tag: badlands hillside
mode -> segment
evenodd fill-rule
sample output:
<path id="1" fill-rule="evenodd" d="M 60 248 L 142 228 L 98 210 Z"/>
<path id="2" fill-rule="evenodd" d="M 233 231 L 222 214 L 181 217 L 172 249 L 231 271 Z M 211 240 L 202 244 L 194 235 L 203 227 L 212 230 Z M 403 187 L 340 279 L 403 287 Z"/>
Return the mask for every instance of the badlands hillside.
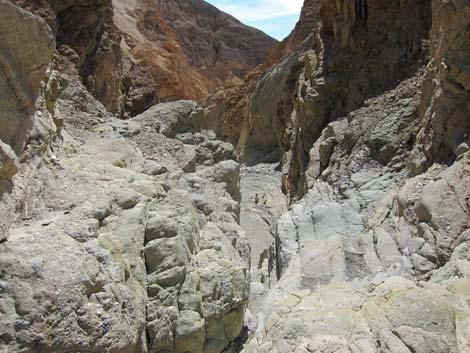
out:
<path id="1" fill-rule="evenodd" d="M 299 22 L 289 37 L 279 43 L 200 0 L 0 0 L 0 353 L 470 353 L 470 0 L 305 0 Z"/>

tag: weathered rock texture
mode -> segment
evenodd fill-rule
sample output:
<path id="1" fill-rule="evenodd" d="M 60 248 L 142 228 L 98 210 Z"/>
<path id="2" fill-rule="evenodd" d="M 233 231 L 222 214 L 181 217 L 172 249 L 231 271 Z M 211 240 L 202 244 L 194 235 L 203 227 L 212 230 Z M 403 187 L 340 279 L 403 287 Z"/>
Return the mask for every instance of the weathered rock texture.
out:
<path id="1" fill-rule="evenodd" d="M 224 20 L 200 2 L 116 2 L 116 20 L 133 24 L 122 42 L 110 18 L 111 2 L 25 2 L 0 0 L 0 331 L 0 351 L 36 353 L 218 353 L 222 352 L 269 353 L 341 352 L 460 353 L 470 352 L 470 130 L 469 113 L 470 3 L 463 0 L 355 1 L 307 0 L 295 31 L 239 86 L 213 96 L 203 108 L 188 100 L 156 105 L 138 115 L 153 101 L 154 90 L 144 82 L 155 82 L 141 67 L 152 67 L 154 43 L 170 43 L 189 62 L 209 65 L 211 56 L 197 56 L 214 39 L 200 28 Z M 227 55 L 221 42 L 220 61 L 235 74 L 240 53 Z M 207 13 L 196 21 L 186 4 L 200 5 Z M 115 88 L 113 78 L 121 79 L 119 95 L 102 94 L 107 84 Z M 245 162 L 280 161 L 241 168 L 232 141 Z M 150 63 L 135 62 L 137 47 Z M 134 119 L 120 120 L 123 111 L 133 112 Z M 184 40 L 187 31 L 198 33 L 190 43 Z M 176 20 L 165 24 L 162 14 Z"/>
<path id="2" fill-rule="evenodd" d="M 220 135 L 235 143 L 246 162 L 278 158 L 282 165 L 284 188 L 292 203 L 289 211 L 279 219 L 276 232 L 276 267 L 279 283 L 263 297 L 253 336 L 242 352 L 467 352 L 470 348 L 470 308 L 466 299 L 470 292 L 469 266 L 470 262 L 468 230 L 470 226 L 468 127 L 468 108 L 469 8 L 469 2 L 436 0 L 431 2 L 335 1 L 306 1 L 301 21 L 291 36 L 278 49 L 276 59 L 252 74 L 241 86 L 217 95 L 208 101 L 199 117 L 200 125 L 215 125 Z"/>
<path id="3" fill-rule="evenodd" d="M 13 179 L 21 167 L 20 160 L 24 158 L 33 158 L 39 148 L 47 148 L 54 124 L 50 112 L 54 110 L 53 77 L 50 77 L 49 85 L 41 87 L 41 82 L 45 77 L 54 49 L 54 40 L 49 28 L 42 19 L 18 8 L 9 2 L 0 1 L 0 31 L 2 35 L 0 39 L 0 94 L 1 98 L 0 113 L 0 198 L 0 242 L 7 238 L 10 224 L 14 221 L 15 208 L 21 203 L 26 192 L 21 186 L 17 187 L 13 184 Z M 42 109 L 44 113 L 35 114 L 37 108 Z M 28 165 L 25 169 L 30 169 Z"/>
<path id="4" fill-rule="evenodd" d="M 124 47 L 135 64 L 136 70 L 149 73 L 157 88 L 159 100 L 164 101 L 179 99 L 202 99 L 222 86 L 240 82 L 248 72 L 258 65 L 264 62 L 270 49 L 275 45 L 276 41 L 258 30 L 243 25 L 239 21 L 201 0 L 177 1 L 160 1 L 138 0 L 134 1 L 114 0 L 115 22 L 123 34 Z"/>
<path id="5" fill-rule="evenodd" d="M 431 34 L 431 60 L 427 69 L 426 80 L 423 89 L 423 97 L 421 105 L 421 113 L 424 119 L 424 125 L 417 138 L 418 140 L 413 168 L 416 173 L 422 172 L 435 162 L 452 163 L 457 157 L 468 149 L 470 134 L 468 118 L 469 114 L 470 84 L 469 55 L 470 51 L 469 28 L 468 29 L 470 7 L 466 1 L 433 1 L 433 24 Z"/>
<path id="6" fill-rule="evenodd" d="M 423 79 L 419 74 L 380 96 L 366 101 L 365 106 L 328 125 L 311 149 L 307 176 L 309 192 L 279 219 L 276 232 L 278 285 L 265 297 L 255 336 L 245 348 L 244 352 L 344 351 L 349 352 L 467 352 L 470 346 L 468 341 L 470 308 L 462 299 L 468 297 L 470 286 L 468 267 L 470 263 L 468 236 L 470 206 L 468 202 L 469 153 L 462 155 L 459 161 L 450 167 L 436 164 L 425 173 L 410 179 L 406 168 L 413 146 L 411 137 L 419 131 L 419 113 L 420 89 Z"/>
<path id="7" fill-rule="evenodd" d="M 90 0 L 68 1 L 42 0 L 35 1 L 21 0 L 11 1 L 44 18 L 55 34 L 59 51 L 67 55 L 73 56 L 74 63 L 79 71 L 82 81 L 90 92 L 111 112 L 120 114 L 124 107 L 124 99 L 122 85 L 124 75 L 120 43 L 121 38 L 113 23 L 113 12 L 111 0 L 88 1 Z"/>
<path id="8" fill-rule="evenodd" d="M 241 334 L 249 292 L 250 248 L 238 223 L 240 213 L 239 168 L 232 145 L 216 140 L 213 132 L 196 131 L 191 117 L 198 108 L 196 103 L 185 101 L 159 105 L 130 121 L 119 120 L 94 98 L 83 84 L 73 55 L 58 55 L 51 61 L 55 46 L 52 33 L 42 19 L 10 3 L 0 1 L 2 33 L 0 44 L 2 48 L 0 86 L 5 99 L 1 101 L 2 129 L 0 176 L 1 181 L 0 296 L 0 352 L 187 352 L 220 353 Z M 13 44 L 24 43 L 23 51 Z"/>
<path id="9" fill-rule="evenodd" d="M 249 163 L 272 160 L 280 161 L 283 174 L 283 188 L 289 197 L 292 207 L 277 221 L 275 256 L 278 282 L 258 303 L 254 333 L 242 352 L 466 352 L 470 350 L 470 308 L 467 301 L 470 291 L 469 265 L 470 261 L 468 230 L 470 226 L 469 179 L 469 97 L 468 76 L 470 5 L 467 1 L 307 1 L 299 23 L 293 33 L 275 50 L 265 66 L 251 73 L 242 85 L 215 95 L 208 100 L 198 118 L 200 126 L 214 126 L 220 136 L 236 144 L 243 160 Z"/>

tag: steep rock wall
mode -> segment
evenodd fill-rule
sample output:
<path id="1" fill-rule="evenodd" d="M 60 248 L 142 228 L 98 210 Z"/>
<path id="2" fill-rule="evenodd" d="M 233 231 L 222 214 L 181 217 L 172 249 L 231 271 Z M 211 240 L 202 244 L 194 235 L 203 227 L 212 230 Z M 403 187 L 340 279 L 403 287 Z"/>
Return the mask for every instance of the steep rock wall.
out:
<path id="1" fill-rule="evenodd" d="M 65 1 L 43 0 L 38 1 L 14 0 L 13 2 L 34 13 L 44 18 L 55 34 L 58 48 L 64 55 L 72 55 L 83 82 L 87 88 L 97 99 L 101 101 L 110 112 L 124 114 L 124 93 L 122 82 L 124 76 L 122 58 L 120 47 L 120 36 L 113 23 L 113 12 L 111 0 L 91 1 L 87 0 L 77 1 Z"/>
<path id="2" fill-rule="evenodd" d="M 453 1 L 449 2 L 433 1 L 433 23 L 431 33 L 431 60 L 427 69 L 427 74 L 422 96 L 421 111 L 423 118 L 423 127 L 418 136 L 418 143 L 415 149 L 414 159 L 411 163 L 414 173 L 420 173 L 424 171 L 435 162 L 440 162 L 451 164 L 458 156 L 467 151 L 470 143 L 469 105 L 470 95 L 469 67 L 470 59 L 470 46 L 468 22 L 470 7 L 465 1 Z"/>
<path id="3" fill-rule="evenodd" d="M 430 62 L 392 88 L 365 100 L 361 106 L 327 125 L 310 148 L 306 175 L 307 193 L 300 199 L 279 219 L 276 232 L 276 254 L 279 282 L 265 298 L 255 334 L 244 348 L 244 353 L 281 352 L 465 352 L 470 349 L 469 330 L 470 307 L 467 300 L 470 290 L 470 252 L 469 239 L 470 214 L 469 191 L 470 159 L 465 132 L 470 121 L 463 118 L 469 108 L 468 91 L 465 84 L 468 53 L 468 2 L 436 0 L 432 2 L 432 19 Z"/>
<path id="4" fill-rule="evenodd" d="M 54 93 L 54 79 L 50 77 L 50 73 L 45 75 L 54 51 L 54 40 L 51 32 L 46 23 L 40 18 L 20 9 L 7 1 L 0 1 L 0 31 L 2 35 L 0 39 L 0 94 L 1 98 L 0 111 L 0 192 L 0 212 L 2 216 L 0 222 L 0 242 L 5 241 L 8 236 L 10 224 L 15 221 L 15 210 L 24 200 L 24 195 L 27 191 L 15 175 L 21 170 L 25 172 L 31 168 L 28 164 L 34 156 L 41 154 L 42 150 L 48 150 L 47 146 L 51 141 L 54 135 L 53 113 L 55 100 Z M 43 80 L 48 80 L 48 76 L 50 80 L 48 85 L 44 84 Z M 44 113 L 37 113 L 37 109 L 43 109 Z M 24 161 L 28 161 L 24 166 L 20 163 Z"/>
<path id="5" fill-rule="evenodd" d="M 275 65 L 270 66 L 263 72 L 255 73 L 242 87 L 207 100 L 205 112 L 201 118 L 202 124 L 210 124 L 217 120 L 221 135 L 236 143 L 243 159 L 249 162 L 260 159 L 255 151 L 274 151 L 283 164 L 285 190 L 294 198 L 301 196 L 305 191 L 305 167 L 308 161 L 308 150 L 326 124 L 359 107 L 367 97 L 371 97 L 393 86 L 426 62 L 426 43 L 431 21 L 431 9 L 429 1 L 410 1 L 405 3 L 374 1 L 322 1 L 313 0 L 305 2 L 300 22 L 288 41 L 295 44 Z M 271 104 L 266 104 L 268 96 Z"/>

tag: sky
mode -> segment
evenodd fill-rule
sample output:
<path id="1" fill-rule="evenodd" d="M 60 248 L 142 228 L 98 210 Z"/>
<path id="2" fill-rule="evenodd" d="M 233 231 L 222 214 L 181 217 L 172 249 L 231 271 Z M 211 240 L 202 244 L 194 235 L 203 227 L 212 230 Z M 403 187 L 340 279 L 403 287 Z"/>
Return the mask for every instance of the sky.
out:
<path id="1" fill-rule="evenodd" d="M 228 13 L 235 17 L 244 23 L 257 28 L 277 39 L 282 40 L 291 32 L 299 18 L 303 0 L 205 0 L 214 5 L 223 11 Z"/>

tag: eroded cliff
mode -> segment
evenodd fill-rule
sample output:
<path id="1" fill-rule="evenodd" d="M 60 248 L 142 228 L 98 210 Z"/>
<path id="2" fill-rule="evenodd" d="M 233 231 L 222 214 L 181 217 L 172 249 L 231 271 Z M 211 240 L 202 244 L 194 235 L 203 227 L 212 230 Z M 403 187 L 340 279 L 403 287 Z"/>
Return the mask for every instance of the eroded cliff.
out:
<path id="1" fill-rule="evenodd" d="M 219 125 L 220 134 L 237 145 L 243 160 L 249 163 L 260 160 L 273 154 L 282 161 L 285 177 L 285 188 L 292 198 L 301 196 L 305 191 L 305 168 L 308 161 L 308 151 L 327 123 L 336 119 L 359 107 L 366 98 L 374 96 L 391 87 L 424 64 L 428 52 L 426 48 L 431 20 L 431 7 L 429 1 L 412 1 L 404 3 L 375 1 L 366 2 L 348 1 L 337 2 L 312 0 L 305 2 L 300 22 L 289 38 L 282 43 L 275 64 L 269 62 L 266 69 L 262 69 L 247 78 L 245 84 L 230 91 L 217 95 L 205 104 L 205 113 L 201 116 L 202 124 Z"/>

